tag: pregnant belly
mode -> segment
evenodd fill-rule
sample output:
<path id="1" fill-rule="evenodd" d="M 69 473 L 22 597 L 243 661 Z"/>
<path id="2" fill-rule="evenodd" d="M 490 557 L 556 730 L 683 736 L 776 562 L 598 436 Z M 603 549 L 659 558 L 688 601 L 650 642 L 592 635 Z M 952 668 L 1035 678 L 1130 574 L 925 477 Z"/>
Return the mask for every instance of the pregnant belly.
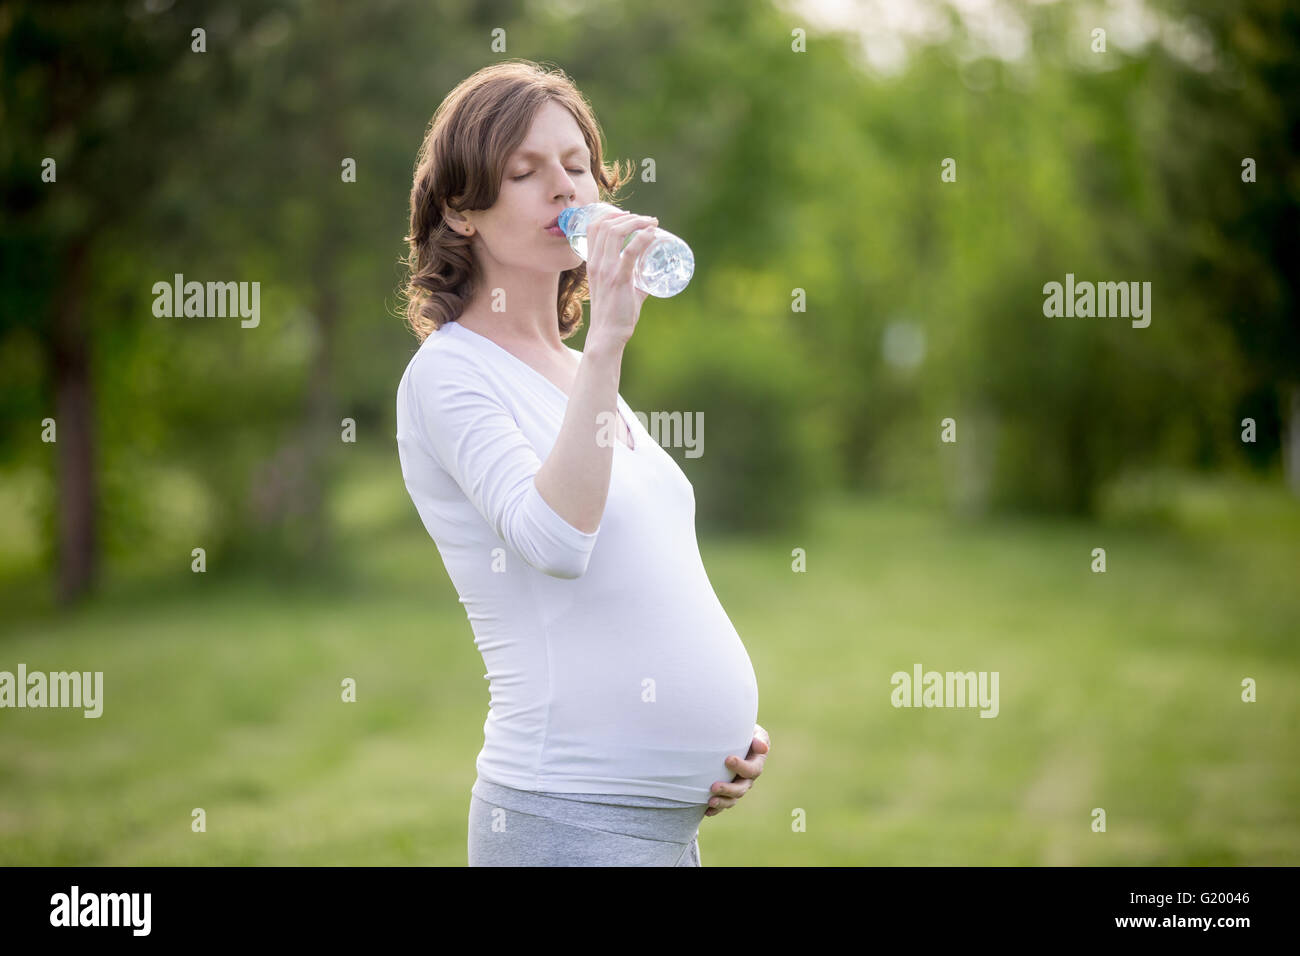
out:
<path id="1" fill-rule="evenodd" d="M 551 629 L 551 696 L 543 772 L 559 767 L 594 780 L 609 780 L 610 793 L 656 790 L 666 797 L 700 803 L 708 802 L 712 783 L 735 776 L 725 765 L 726 757 L 747 755 L 758 710 L 757 683 L 752 665 L 741 639 L 712 594 L 687 606 L 669 601 L 638 609 L 637 615 L 611 615 L 602 627 L 579 633 Z"/>

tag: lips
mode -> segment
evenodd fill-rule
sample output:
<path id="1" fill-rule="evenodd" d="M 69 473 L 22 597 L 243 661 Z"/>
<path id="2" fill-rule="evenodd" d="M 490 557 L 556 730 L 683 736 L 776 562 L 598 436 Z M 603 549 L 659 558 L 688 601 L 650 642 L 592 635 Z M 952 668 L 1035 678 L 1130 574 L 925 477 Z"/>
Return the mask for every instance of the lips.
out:
<path id="1" fill-rule="evenodd" d="M 550 221 L 543 227 L 544 229 L 557 228 L 558 224 L 559 214 Z M 569 208 L 577 208 L 575 207 L 566 207 Z"/>

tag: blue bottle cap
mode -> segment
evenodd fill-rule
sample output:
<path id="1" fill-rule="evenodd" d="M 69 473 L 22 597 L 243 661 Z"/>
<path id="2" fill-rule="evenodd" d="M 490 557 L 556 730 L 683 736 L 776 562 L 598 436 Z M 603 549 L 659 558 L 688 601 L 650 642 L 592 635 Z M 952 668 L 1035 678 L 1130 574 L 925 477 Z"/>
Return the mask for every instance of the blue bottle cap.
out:
<path id="1" fill-rule="evenodd" d="M 576 213 L 580 207 L 568 207 L 559 214 L 557 225 L 567 237 L 569 233 L 568 224 Z"/>

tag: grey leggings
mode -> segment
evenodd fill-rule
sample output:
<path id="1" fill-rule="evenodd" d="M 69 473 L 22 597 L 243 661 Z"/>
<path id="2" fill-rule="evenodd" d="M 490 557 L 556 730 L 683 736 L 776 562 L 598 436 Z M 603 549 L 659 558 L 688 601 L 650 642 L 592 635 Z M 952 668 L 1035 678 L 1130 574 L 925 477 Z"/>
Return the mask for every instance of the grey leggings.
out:
<path id="1" fill-rule="evenodd" d="M 499 786 L 479 778 L 474 784 L 470 804 L 468 842 L 469 866 L 701 866 L 698 844 L 698 826 L 709 806 L 655 798 L 631 798 L 614 795 L 540 793 Z"/>

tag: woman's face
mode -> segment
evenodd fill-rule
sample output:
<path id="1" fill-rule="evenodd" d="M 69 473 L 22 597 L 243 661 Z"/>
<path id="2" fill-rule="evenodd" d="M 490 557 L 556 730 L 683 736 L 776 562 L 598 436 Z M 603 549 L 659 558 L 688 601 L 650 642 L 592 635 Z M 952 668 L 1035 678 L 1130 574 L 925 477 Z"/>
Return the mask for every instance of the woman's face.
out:
<path id="1" fill-rule="evenodd" d="M 545 228 L 565 208 L 599 201 L 598 186 L 591 172 L 591 156 L 579 126 L 568 110 L 553 100 L 540 107 L 523 142 L 507 160 L 497 200 L 490 209 L 465 214 L 476 227 L 479 251 L 504 267 L 559 272 L 577 267 L 582 261 L 563 236 L 554 234 Z"/>

